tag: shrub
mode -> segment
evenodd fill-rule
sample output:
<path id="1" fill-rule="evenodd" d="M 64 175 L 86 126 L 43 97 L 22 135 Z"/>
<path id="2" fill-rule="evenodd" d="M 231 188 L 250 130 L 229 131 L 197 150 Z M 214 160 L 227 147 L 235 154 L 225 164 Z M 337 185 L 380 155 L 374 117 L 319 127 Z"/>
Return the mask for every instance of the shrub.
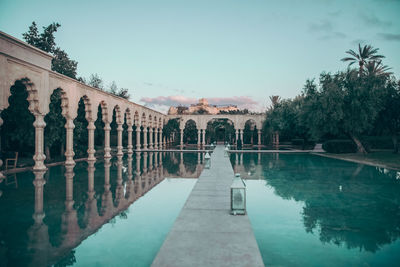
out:
<path id="1" fill-rule="evenodd" d="M 372 149 L 393 149 L 393 144 L 391 136 L 366 136 L 362 138 L 362 142 L 368 144 L 368 147 Z"/>
<path id="2" fill-rule="evenodd" d="M 304 142 L 304 139 L 292 139 L 292 145 L 297 146 L 303 146 Z"/>
<path id="3" fill-rule="evenodd" d="M 356 152 L 357 148 L 356 144 L 351 140 L 329 140 L 324 143 L 323 142 L 322 148 L 326 151 L 330 153 L 352 153 Z"/>

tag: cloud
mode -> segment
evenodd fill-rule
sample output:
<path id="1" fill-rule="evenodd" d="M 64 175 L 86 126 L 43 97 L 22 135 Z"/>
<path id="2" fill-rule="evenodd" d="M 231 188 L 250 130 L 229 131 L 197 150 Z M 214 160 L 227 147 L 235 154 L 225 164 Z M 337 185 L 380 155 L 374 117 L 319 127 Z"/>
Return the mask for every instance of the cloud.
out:
<path id="1" fill-rule="evenodd" d="M 310 23 L 309 26 L 309 31 L 312 32 L 324 32 L 328 31 L 331 32 L 333 27 L 332 28 L 332 23 L 329 21 L 325 20 L 320 22 L 314 23 Z"/>
<path id="2" fill-rule="evenodd" d="M 362 39 L 356 39 L 351 42 L 352 45 L 365 44 L 366 42 L 366 40 Z"/>
<path id="3" fill-rule="evenodd" d="M 347 37 L 345 33 L 337 31 L 333 31 L 333 27 L 331 22 L 327 20 L 325 20 L 315 23 L 310 23 L 308 28 L 309 32 L 321 36 L 317 39 L 323 40 L 338 39 L 343 39 Z"/>
<path id="4" fill-rule="evenodd" d="M 384 40 L 391 41 L 400 41 L 400 34 L 383 33 L 378 33 L 377 35 L 382 39 Z"/>
<path id="5" fill-rule="evenodd" d="M 161 110 L 165 110 L 165 107 L 173 106 L 177 106 L 181 105 L 188 106 L 188 105 L 198 103 L 198 99 L 196 98 L 187 97 L 180 95 L 174 96 L 161 96 L 150 98 L 152 97 L 144 97 L 139 100 L 145 103 L 145 105 L 150 107 L 154 107 L 158 106 Z M 248 96 L 236 96 L 232 97 L 219 97 L 207 98 L 210 105 L 236 105 L 240 109 L 246 109 L 253 110 L 260 111 L 260 103 Z"/>
<path id="6" fill-rule="evenodd" d="M 360 13 L 360 16 L 361 18 L 367 26 L 381 27 L 384 28 L 389 27 L 393 24 L 389 21 L 385 21 L 380 19 L 375 15 L 371 13 L 365 14 L 367 13 Z"/>

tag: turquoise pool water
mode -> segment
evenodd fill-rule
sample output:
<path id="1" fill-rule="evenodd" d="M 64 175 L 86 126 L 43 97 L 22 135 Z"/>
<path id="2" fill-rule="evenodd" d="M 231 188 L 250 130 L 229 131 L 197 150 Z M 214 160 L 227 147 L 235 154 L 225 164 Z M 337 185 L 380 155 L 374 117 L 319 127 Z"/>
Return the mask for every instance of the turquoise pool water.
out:
<path id="1" fill-rule="evenodd" d="M 231 161 L 236 172 L 246 179 L 247 189 L 247 201 L 248 214 L 265 264 L 276 266 L 398 266 L 400 261 L 400 173 L 384 169 L 306 154 L 265 154 L 250 153 L 246 154 L 231 154 Z"/>
<path id="2" fill-rule="evenodd" d="M 26 172 L 10 175 L 0 185 L 1 194 L 0 201 L 0 266 L 45 266 L 49 265 L 62 266 L 147 266 L 151 263 L 183 205 L 203 167 L 203 157 L 196 153 L 167 153 L 157 152 L 151 153 L 134 154 L 131 158 L 126 157 L 109 161 L 97 161 L 93 166 L 84 161 L 79 163 L 72 169 L 61 166 L 52 167 L 44 174 Z"/>

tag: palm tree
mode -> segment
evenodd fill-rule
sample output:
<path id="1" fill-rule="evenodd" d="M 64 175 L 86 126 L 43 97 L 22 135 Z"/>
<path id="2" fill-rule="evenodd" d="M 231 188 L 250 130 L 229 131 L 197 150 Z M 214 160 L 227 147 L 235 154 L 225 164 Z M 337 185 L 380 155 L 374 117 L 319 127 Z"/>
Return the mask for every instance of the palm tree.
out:
<path id="1" fill-rule="evenodd" d="M 378 48 L 374 48 L 370 45 L 365 45 L 362 49 L 360 43 L 358 46 L 358 53 L 350 49 L 350 50 L 346 51 L 347 54 L 351 55 L 351 57 L 347 57 L 340 59 L 345 62 L 350 61 L 349 67 L 350 66 L 355 63 L 358 62 L 359 66 L 359 75 L 361 75 L 362 74 L 364 70 L 364 66 L 370 61 L 380 61 L 380 60 L 385 57 L 382 55 L 378 55 L 377 53 L 379 49 Z"/>
<path id="2" fill-rule="evenodd" d="M 365 66 L 365 73 L 366 75 L 379 76 L 388 76 L 394 73 L 392 72 L 387 71 L 391 69 L 391 68 L 385 65 L 383 65 L 381 60 L 377 60 L 379 61 L 368 61 L 366 65 Z"/>
<path id="3" fill-rule="evenodd" d="M 271 109 L 272 109 L 279 103 L 281 99 L 280 96 L 276 95 L 273 95 L 269 97 L 271 101 L 272 105 L 271 104 Z"/>

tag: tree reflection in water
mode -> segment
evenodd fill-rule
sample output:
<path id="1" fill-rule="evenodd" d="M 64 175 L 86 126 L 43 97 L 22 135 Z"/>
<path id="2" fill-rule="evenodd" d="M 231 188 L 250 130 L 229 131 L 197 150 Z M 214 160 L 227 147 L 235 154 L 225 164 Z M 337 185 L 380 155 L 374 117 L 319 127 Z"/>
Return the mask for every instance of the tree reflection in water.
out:
<path id="1" fill-rule="evenodd" d="M 400 173 L 379 168 L 311 155 L 301 154 L 262 154 L 259 173 L 251 174 L 254 164 L 259 160 L 260 154 L 254 153 L 243 154 L 243 164 L 240 165 L 234 154 L 231 157 L 231 161 L 235 168 L 241 172 L 245 178 L 261 177 L 266 180 L 266 185 L 273 188 L 275 194 L 284 199 L 291 199 L 304 202 L 302 218 L 306 232 L 317 233 L 322 243 L 331 243 L 340 246 L 345 246 L 349 249 L 355 248 L 371 252 L 376 252 L 384 245 L 396 241 L 400 235 Z"/>

